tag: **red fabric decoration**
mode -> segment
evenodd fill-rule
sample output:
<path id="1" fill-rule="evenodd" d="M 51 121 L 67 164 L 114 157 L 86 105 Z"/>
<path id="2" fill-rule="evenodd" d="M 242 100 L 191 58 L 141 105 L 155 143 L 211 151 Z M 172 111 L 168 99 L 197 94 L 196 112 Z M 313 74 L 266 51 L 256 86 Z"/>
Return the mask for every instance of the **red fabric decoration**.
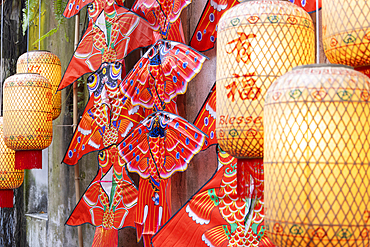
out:
<path id="1" fill-rule="evenodd" d="M 61 90 L 72 83 L 84 74 L 96 71 L 103 62 L 114 62 L 122 59 L 135 49 L 148 46 L 153 43 L 153 31 L 148 22 L 128 9 L 114 5 L 114 10 L 107 16 L 104 11 L 100 13 L 95 23 L 90 19 L 87 29 L 82 37 L 74 54 L 59 85 L 58 90 Z"/>
<path id="2" fill-rule="evenodd" d="M 92 247 L 117 247 L 118 245 L 118 230 L 111 228 L 113 229 L 106 229 L 103 227 L 96 227 L 96 228 L 92 245 Z"/>
<path id="3" fill-rule="evenodd" d="M 246 198 L 251 198 L 260 197 L 264 195 L 257 195 L 257 190 L 254 189 L 254 184 L 255 180 L 262 181 L 264 176 L 263 175 L 263 158 L 256 158 L 252 159 L 237 159 L 237 192 L 239 197 Z"/>
<path id="4" fill-rule="evenodd" d="M 13 203 L 14 191 L 11 189 L 7 190 L 0 190 L 0 208 L 11 208 L 13 207 Z"/>
<path id="5" fill-rule="evenodd" d="M 137 63 L 123 81 L 121 89 L 125 96 L 130 98 L 133 106 L 140 105 L 148 109 L 165 110 L 165 104 L 169 104 L 178 94 L 183 94 L 186 92 L 188 83 L 201 69 L 206 57 L 184 44 L 172 41 L 159 40 L 151 47 Z"/>
<path id="6" fill-rule="evenodd" d="M 42 150 L 18 150 L 16 151 L 15 152 L 15 169 L 42 169 Z"/>

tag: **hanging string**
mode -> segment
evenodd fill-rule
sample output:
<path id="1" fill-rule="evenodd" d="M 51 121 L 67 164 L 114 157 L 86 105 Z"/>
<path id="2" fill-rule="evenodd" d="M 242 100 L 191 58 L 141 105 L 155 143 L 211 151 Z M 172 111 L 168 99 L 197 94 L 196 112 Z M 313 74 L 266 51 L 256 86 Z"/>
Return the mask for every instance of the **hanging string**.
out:
<path id="1" fill-rule="evenodd" d="M 1 86 L 0 93 L 0 99 L 1 107 L 3 104 L 2 99 L 3 99 L 2 95 L 3 87 L 3 71 L 4 73 L 3 66 L 3 25 L 4 7 L 4 0 L 2 0 L 1 9 L 1 39 L 0 44 L 1 42 L 0 49 L 0 59 L 1 59 L 0 63 L 1 68 L 0 75 L 0 88 Z M 1 108 L 2 110 L 2 107 Z M 2 117 L 2 114 L 1 115 Z"/>
<path id="2" fill-rule="evenodd" d="M 39 35 L 38 40 L 39 38 L 38 44 L 39 42 L 38 47 L 40 51 L 41 49 L 40 41 L 41 29 L 40 25 L 41 21 L 41 0 L 39 0 Z"/>
<path id="3" fill-rule="evenodd" d="M 319 47 L 320 49 L 319 42 L 320 39 L 319 34 L 319 0 L 316 0 L 316 35 L 317 39 L 316 43 L 317 47 L 316 50 L 317 48 L 317 64 L 321 63 L 320 62 L 320 52 Z"/>
<path id="4" fill-rule="evenodd" d="M 30 24 L 29 15 L 29 0 L 27 2 L 27 21 L 28 21 L 27 25 L 28 23 L 27 28 L 27 74 L 29 71 L 28 72 L 29 65 L 28 67 L 28 62 L 29 58 L 28 60 L 29 44 L 29 28 Z"/>

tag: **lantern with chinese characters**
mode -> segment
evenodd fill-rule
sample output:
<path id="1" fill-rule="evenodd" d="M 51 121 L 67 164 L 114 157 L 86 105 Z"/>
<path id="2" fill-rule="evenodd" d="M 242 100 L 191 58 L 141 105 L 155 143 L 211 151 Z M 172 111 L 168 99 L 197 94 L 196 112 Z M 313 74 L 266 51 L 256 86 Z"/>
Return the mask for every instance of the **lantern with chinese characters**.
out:
<path id="1" fill-rule="evenodd" d="M 0 208 L 7 207 L 13 207 L 13 200 L 14 194 L 13 190 L 19 187 L 23 182 L 24 175 L 24 171 L 22 170 L 15 169 L 15 152 L 7 147 L 4 142 L 3 133 L 3 119 L 4 118 L 0 117 Z"/>
<path id="2" fill-rule="evenodd" d="M 15 158 L 15 167 L 18 169 L 42 168 L 42 150 L 50 145 L 52 140 L 52 87 L 48 80 L 38 74 L 32 74 L 26 73 L 24 74 L 16 74 L 6 79 L 4 83 L 4 121 L 3 125 L 4 131 L 4 140 L 7 147 L 16 151 Z"/>
<path id="3" fill-rule="evenodd" d="M 57 93 L 57 89 L 61 80 L 61 63 L 58 57 L 52 53 L 48 51 L 29 51 L 31 52 L 25 53 L 18 58 L 17 65 L 17 73 L 37 73 L 45 77 L 51 83 L 53 96 L 52 100 L 53 104 L 53 111 L 52 109 L 53 116 L 53 120 L 57 118 L 60 114 L 61 110 L 61 93 L 59 90 Z"/>
<path id="4" fill-rule="evenodd" d="M 238 159 L 238 176 L 243 173 L 243 168 L 248 162 L 258 170 L 262 167 L 263 147 L 264 143 L 263 138 L 263 110 L 265 94 L 272 82 L 295 66 L 314 63 L 315 55 L 314 27 L 310 16 L 301 8 L 289 2 L 281 1 L 262 0 L 245 2 L 231 8 L 221 17 L 218 27 L 217 52 L 216 94 L 217 102 L 217 112 L 216 131 L 219 144 L 223 150 Z M 249 180 L 249 175 L 246 175 L 246 184 Z"/>
<path id="5" fill-rule="evenodd" d="M 331 63 L 348 65 L 355 67 L 370 65 L 370 21 L 369 17 L 370 13 L 370 2 L 366 0 L 322 0 L 322 14 L 323 36 L 323 45 L 326 56 Z"/>
<path id="6" fill-rule="evenodd" d="M 276 246 L 342 246 L 370 246 L 370 240 L 370 99 L 370 78 L 348 67 L 341 65 L 313 65 L 297 67 L 275 81 L 267 92 L 264 112 L 265 128 L 264 166 L 265 170 L 265 222 L 267 234 Z"/>

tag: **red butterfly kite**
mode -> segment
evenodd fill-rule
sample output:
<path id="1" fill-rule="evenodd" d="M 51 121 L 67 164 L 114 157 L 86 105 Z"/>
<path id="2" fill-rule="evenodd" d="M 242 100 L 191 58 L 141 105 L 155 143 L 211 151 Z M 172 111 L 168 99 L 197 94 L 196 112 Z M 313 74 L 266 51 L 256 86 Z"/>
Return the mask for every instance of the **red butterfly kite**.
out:
<path id="1" fill-rule="evenodd" d="M 170 203 L 168 181 L 172 174 L 178 171 L 185 171 L 192 157 L 201 150 L 205 140 L 206 135 L 193 125 L 184 119 L 174 114 L 161 111 L 159 111 L 145 118 L 118 146 L 119 154 L 127 164 L 127 168 L 130 172 L 134 172 L 139 174 L 141 178 L 139 188 L 138 207 L 135 222 L 137 230 L 138 240 L 143 236 L 145 246 L 149 246 L 151 237 L 156 233 L 160 226 L 164 224 L 170 217 Z"/>
<path id="2" fill-rule="evenodd" d="M 85 109 L 81 120 L 64 157 L 63 162 L 69 165 L 75 165 L 80 158 L 87 153 L 103 149 L 113 144 L 119 143 L 129 132 L 129 131 L 145 118 L 144 109 L 138 106 L 134 107 L 131 105 L 131 101 L 124 97 L 118 88 L 121 82 L 121 78 L 125 73 L 122 64 L 117 63 L 103 63 L 99 69 L 87 79 L 87 84 L 90 95 L 89 101 Z"/>
<path id="3" fill-rule="evenodd" d="M 153 31 L 148 22 L 139 16 L 127 9 L 114 4 L 112 12 L 108 13 L 104 11 L 100 13 L 95 23 L 90 19 L 88 27 L 80 41 L 76 50 L 69 64 L 58 88 L 60 90 L 69 85 L 84 74 L 93 72 L 98 69 L 103 62 L 114 62 L 122 59 L 135 49 L 148 46 L 153 43 Z"/>
<path id="4" fill-rule="evenodd" d="M 97 247 L 103 246 L 110 247 L 114 247 L 118 246 L 118 230 L 128 226 L 134 227 L 134 221 L 138 196 L 138 191 L 134 184 L 126 172 L 124 162 L 118 155 L 116 146 L 113 146 L 108 149 L 101 151 L 98 156 L 99 168 L 98 173 L 89 186 L 67 221 L 66 225 L 75 226 L 89 223 L 97 227 L 92 246 Z"/>
<path id="5" fill-rule="evenodd" d="M 159 40 L 147 51 L 130 72 L 123 81 L 121 89 L 124 93 L 126 97 L 130 98 L 133 106 L 139 105 L 148 109 L 155 108 L 158 110 L 163 110 L 165 104 L 167 104 L 179 94 L 183 94 L 186 92 L 188 83 L 201 69 L 206 57 L 184 44 L 172 41 Z"/>
<path id="6" fill-rule="evenodd" d="M 131 10 L 146 19 L 157 33 L 156 40 L 161 39 L 167 39 L 179 42 L 185 42 L 182 27 L 181 21 L 179 17 L 182 11 L 185 7 L 191 3 L 191 0 L 137 0 L 133 6 Z"/>
<path id="7" fill-rule="evenodd" d="M 89 4 L 88 9 L 88 13 L 89 17 L 93 19 L 93 21 L 96 21 L 97 16 L 104 10 L 110 11 L 115 3 L 120 6 L 124 6 L 124 0 L 69 0 L 63 13 L 64 17 L 69 18 L 70 18 L 79 13 L 85 6 Z"/>
<path id="8" fill-rule="evenodd" d="M 208 0 L 194 33 L 192 37 L 190 42 L 190 46 L 199 51 L 206 51 L 214 48 L 214 43 L 216 42 L 217 34 L 217 27 L 219 20 L 225 11 L 226 11 L 230 8 L 240 3 L 242 0 Z M 291 2 L 303 8 L 310 13 L 316 11 L 316 0 L 288 0 Z M 319 6 L 321 9 L 321 0 L 319 0 Z"/>
<path id="9" fill-rule="evenodd" d="M 212 145 L 214 145 L 218 143 L 215 131 L 216 121 L 216 83 L 214 83 L 214 84 L 200 110 L 194 122 L 194 125 L 198 127 L 199 129 L 208 135 L 208 138 L 206 138 L 202 151 L 206 149 Z"/>
<path id="10" fill-rule="evenodd" d="M 254 180 L 254 190 L 257 191 L 255 198 L 251 199 L 238 197 L 236 190 L 237 182 L 237 160 L 221 150 L 218 153 L 218 167 L 216 172 L 208 182 L 166 223 L 152 239 L 153 247 L 180 247 L 188 246 L 207 247 L 212 246 L 216 247 L 220 246 L 244 246 L 248 247 L 257 246 L 273 247 L 274 246 L 269 239 L 265 236 L 264 217 L 263 180 Z"/>

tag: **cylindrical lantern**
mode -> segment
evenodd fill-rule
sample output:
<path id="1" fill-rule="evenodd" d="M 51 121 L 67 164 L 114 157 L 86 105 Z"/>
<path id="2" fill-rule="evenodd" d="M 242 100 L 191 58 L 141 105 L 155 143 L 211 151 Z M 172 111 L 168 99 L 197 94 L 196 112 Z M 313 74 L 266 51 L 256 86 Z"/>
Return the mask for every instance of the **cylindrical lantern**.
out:
<path id="1" fill-rule="evenodd" d="M 52 140 L 52 89 L 50 82 L 39 74 L 28 74 L 16 74 L 6 79 L 4 83 L 4 124 L 4 139 L 7 147 L 17 151 L 15 156 L 17 169 L 22 169 L 41 168 L 41 150 L 49 146 Z"/>
<path id="2" fill-rule="evenodd" d="M 48 51 L 40 51 L 36 50 L 25 53 L 18 58 L 17 65 L 17 73 L 37 73 L 43 76 L 51 82 L 53 98 L 52 96 L 53 108 L 52 112 L 53 114 L 53 120 L 57 118 L 60 114 L 61 110 L 61 92 L 56 90 L 58 87 L 61 80 L 61 63 L 58 57 L 52 53 Z"/>
<path id="3" fill-rule="evenodd" d="M 297 65 L 314 63 L 315 53 L 314 27 L 310 16 L 301 8 L 289 2 L 281 1 L 251 1 L 242 3 L 228 10 L 220 19 L 218 27 L 217 50 L 216 104 L 217 114 L 216 131 L 219 144 L 223 150 L 238 158 L 263 158 L 263 110 L 265 93 L 273 81 Z"/>
<path id="4" fill-rule="evenodd" d="M 323 37 L 323 45 L 325 53 L 329 61 L 332 63 L 348 65 L 356 67 L 370 65 L 370 21 L 369 17 L 370 13 L 370 2 L 366 0 L 322 0 L 322 15 Z"/>
<path id="5" fill-rule="evenodd" d="M 4 142 L 3 133 L 3 119 L 4 118 L 0 117 L 0 208 L 7 207 L 13 207 L 13 190 L 19 187 L 23 182 L 24 175 L 24 171 L 22 170 L 15 169 L 15 152 L 7 147 Z"/>
<path id="6" fill-rule="evenodd" d="M 235 6 L 224 13 L 219 22 L 217 43 L 216 106 L 217 111 L 216 130 L 218 142 L 222 149 L 238 159 L 238 191 L 240 196 L 249 196 L 250 173 L 251 167 L 254 174 L 258 174 L 257 170 L 262 170 L 264 124 L 263 123 L 263 110 L 265 93 L 273 81 L 297 65 L 310 64 L 315 62 L 315 41 L 314 27 L 310 16 L 300 7 L 285 1 L 262 0 L 258 1 L 247 1 Z"/>
<path id="7" fill-rule="evenodd" d="M 370 78 L 346 66 L 340 65 L 313 65 L 297 67 L 278 79 L 267 92 L 264 112 L 265 124 L 265 146 L 264 157 L 265 179 L 265 223 L 268 236 L 277 246 L 342 246 L 370 246 L 370 98 Z"/>

